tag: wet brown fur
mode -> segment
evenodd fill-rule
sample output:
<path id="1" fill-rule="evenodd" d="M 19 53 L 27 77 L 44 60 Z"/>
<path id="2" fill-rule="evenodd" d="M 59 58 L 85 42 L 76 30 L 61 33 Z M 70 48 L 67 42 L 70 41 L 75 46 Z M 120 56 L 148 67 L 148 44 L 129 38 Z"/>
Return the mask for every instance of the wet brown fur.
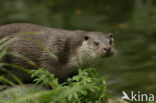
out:
<path id="1" fill-rule="evenodd" d="M 23 32 L 39 32 L 42 34 L 38 35 L 34 35 L 20 36 L 16 37 L 17 39 L 10 44 L 9 47 L 8 51 L 11 52 L 15 52 L 26 57 L 34 62 L 35 62 L 36 66 L 33 66 L 29 63 L 20 58 L 9 55 L 7 55 L 3 61 L 0 62 L 5 62 L 22 66 L 29 69 L 36 69 L 40 67 L 47 69 L 49 72 L 55 74 L 56 77 L 58 77 L 60 82 L 63 82 L 67 78 L 77 74 L 77 71 L 78 65 L 70 66 L 68 64 L 72 65 L 72 63 L 69 63 L 71 56 L 75 55 L 78 48 L 81 46 L 85 36 L 86 36 L 87 32 L 81 30 L 73 31 L 58 29 L 51 28 L 32 24 L 22 23 L 16 23 L 12 24 L 6 25 L 0 27 L 0 39 L 6 36 L 8 36 Z M 9 68 L 11 72 L 12 72 L 25 82 L 29 82 L 31 80 L 30 75 L 27 74 L 20 70 L 16 69 Z M 49 56 L 50 55 L 37 45 L 30 41 L 28 41 L 32 39 L 38 41 L 42 44 L 54 54 L 58 57 L 58 61 L 53 58 Z"/>
<path id="2" fill-rule="evenodd" d="M 11 24 L 3 26 L 0 27 L 0 38 L 2 38 L 9 35 L 15 34 L 21 32 L 40 32 L 43 34 L 37 35 L 23 36 L 17 37 L 17 40 L 16 40 L 10 44 L 10 46 L 8 50 L 9 51 L 15 52 L 20 54 L 23 55 L 36 63 L 38 65 L 35 67 L 33 67 L 29 64 L 23 60 L 19 58 L 7 55 L 9 56 L 5 57 L 7 58 L 4 62 L 12 63 L 17 65 L 21 65 L 29 69 L 40 67 L 46 68 L 50 72 L 56 74 L 54 75 L 60 79 L 60 81 L 64 81 L 64 79 L 75 74 L 76 74 L 77 70 L 72 73 L 66 72 L 66 68 L 63 67 L 67 64 L 70 54 L 74 54 L 74 53 L 79 45 L 80 46 L 84 37 L 85 33 L 82 33 L 85 31 L 69 31 L 60 29 L 56 29 L 40 26 L 32 24 L 18 23 L 15 24 Z M 58 57 L 58 60 L 56 60 L 49 56 L 50 55 L 38 46 L 30 41 L 24 40 L 25 38 L 29 39 L 33 39 L 38 41 L 41 43 L 50 50 L 54 54 Z M 25 81 L 30 81 L 30 76 L 29 76 L 25 73 L 22 71 L 15 69 L 11 69 L 12 72 L 16 74 L 17 74 L 18 77 Z"/>

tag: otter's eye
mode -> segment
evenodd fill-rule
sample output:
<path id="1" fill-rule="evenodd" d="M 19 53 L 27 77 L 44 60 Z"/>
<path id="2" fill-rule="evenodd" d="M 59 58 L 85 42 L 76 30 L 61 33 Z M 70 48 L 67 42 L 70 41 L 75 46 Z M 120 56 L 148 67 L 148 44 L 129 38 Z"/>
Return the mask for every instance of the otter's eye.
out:
<path id="1" fill-rule="evenodd" d="M 84 39 L 84 40 L 88 40 L 89 38 L 89 36 L 85 36 Z"/>
<path id="2" fill-rule="evenodd" d="M 112 45 L 112 41 L 113 40 L 109 41 L 109 44 Z"/>
<path id="3" fill-rule="evenodd" d="M 94 43 L 97 47 L 99 44 L 99 42 L 94 42 Z"/>
<path id="4" fill-rule="evenodd" d="M 111 38 L 113 38 L 113 33 L 109 33 L 108 36 Z"/>

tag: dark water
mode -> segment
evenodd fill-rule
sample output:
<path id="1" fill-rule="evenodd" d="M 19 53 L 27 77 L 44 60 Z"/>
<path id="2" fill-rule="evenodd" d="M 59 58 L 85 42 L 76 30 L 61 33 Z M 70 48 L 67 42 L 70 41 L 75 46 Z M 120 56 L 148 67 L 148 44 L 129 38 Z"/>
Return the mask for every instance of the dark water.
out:
<path id="1" fill-rule="evenodd" d="M 98 31 L 107 32 L 113 32 L 114 34 L 116 48 L 118 53 L 114 57 L 105 59 L 104 61 L 100 63 L 98 67 L 102 72 L 111 82 L 108 86 L 109 90 L 115 93 L 121 94 L 123 90 L 130 91 L 134 90 L 144 92 L 152 92 L 156 93 L 156 40 L 156 1 L 152 0 L 90 0 L 67 0 L 32 0 L 2 0 L 0 4 L 1 7 L 0 12 L 0 25 L 15 22 L 28 22 L 41 25 L 60 28 L 71 29 L 78 29 Z"/>
<path id="2" fill-rule="evenodd" d="M 149 36 L 143 36 L 140 34 L 130 34 L 125 36 L 121 34 L 117 34 L 116 37 L 117 40 L 116 47 L 118 50 L 118 54 L 115 56 L 107 60 L 104 60 L 102 65 L 103 73 L 106 75 L 108 75 L 108 77 L 112 83 L 108 86 L 110 90 L 115 90 L 113 91 L 118 92 L 119 95 L 123 95 L 121 94 L 123 90 L 128 92 L 133 91 L 139 91 L 143 93 L 155 93 L 156 95 L 156 79 L 155 81 L 156 75 L 156 42 Z"/>

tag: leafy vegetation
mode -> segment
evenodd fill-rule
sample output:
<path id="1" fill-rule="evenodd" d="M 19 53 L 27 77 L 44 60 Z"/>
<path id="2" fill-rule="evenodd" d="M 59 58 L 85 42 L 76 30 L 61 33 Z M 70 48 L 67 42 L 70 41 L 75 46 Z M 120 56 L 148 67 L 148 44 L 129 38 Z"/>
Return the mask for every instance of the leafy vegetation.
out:
<path id="1" fill-rule="evenodd" d="M 35 80 L 37 84 L 35 89 L 35 85 L 33 88 L 23 87 L 22 89 L 22 86 L 17 88 L 9 89 L 6 91 L 2 91 L 0 94 L 0 102 L 5 103 L 83 103 L 81 102 L 90 103 L 96 103 L 94 102 L 101 103 L 106 103 L 106 100 L 109 98 L 107 97 L 111 98 L 107 92 L 106 83 L 104 79 L 99 76 L 96 72 L 96 70 L 92 68 L 86 69 L 85 70 L 79 69 L 79 75 L 77 75 L 73 77 L 68 79 L 68 81 L 62 84 L 60 84 L 58 83 L 58 79 L 54 78 L 54 75 L 49 73 L 48 71 L 41 68 L 40 69 L 32 71 L 32 77 L 37 77 Z M 43 85 L 44 84 L 48 84 L 54 89 L 48 90 L 44 90 L 37 89 L 39 85 Z"/>

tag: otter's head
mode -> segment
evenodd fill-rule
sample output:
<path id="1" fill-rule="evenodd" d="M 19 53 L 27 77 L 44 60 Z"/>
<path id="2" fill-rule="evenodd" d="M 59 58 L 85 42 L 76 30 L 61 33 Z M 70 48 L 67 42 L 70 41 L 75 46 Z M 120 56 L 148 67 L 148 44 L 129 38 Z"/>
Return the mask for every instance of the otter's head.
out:
<path id="1" fill-rule="evenodd" d="M 112 33 L 106 34 L 105 34 L 101 32 L 87 32 L 82 43 L 82 44 L 79 49 L 79 58 L 81 61 L 81 62 L 85 60 L 95 60 L 97 58 L 103 58 L 113 55 L 115 52 L 114 48 L 113 37 Z"/>

